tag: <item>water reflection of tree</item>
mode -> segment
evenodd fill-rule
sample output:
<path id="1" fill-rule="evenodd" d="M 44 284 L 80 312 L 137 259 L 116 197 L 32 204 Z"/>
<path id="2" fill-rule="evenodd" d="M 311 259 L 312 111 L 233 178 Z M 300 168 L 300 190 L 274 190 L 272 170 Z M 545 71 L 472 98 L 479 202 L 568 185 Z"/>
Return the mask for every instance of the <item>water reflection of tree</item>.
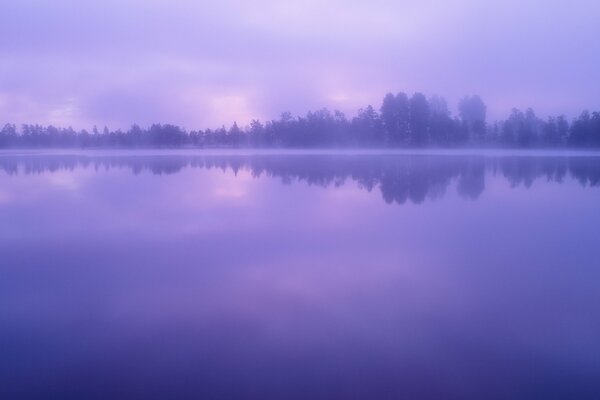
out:
<path id="1" fill-rule="evenodd" d="M 536 180 L 541 178 L 547 181 L 562 182 L 568 174 L 585 186 L 600 186 L 600 157 L 531 157 L 519 156 L 503 157 L 406 155 L 402 156 L 386 155 L 373 156 L 359 155 L 203 155 L 185 156 L 181 155 L 97 156 L 73 155 L 5 155 L 0 157 L 0 170 L 10 175 L 23 174 L 36 174 L 81 168 L 90 168 L 95 170 L 130 169 L 135 175 L 147 172 L 158 175 L 175 174 L 186 168 L 218 169 L 224 171 L 230 170 L 236 174 L 240 171 L 248 171 L 255 177 L 267 176 L 278 179 L 285 184 L 301 182 L 320 187 L 340 186 L 349 181 L 356 183 L 361 188 L 370 192 L 379 189 L 385 202 L 400 204 L 408 202 L 419 204 L 428 199 L 443 198 L 451 184 L 455 183 L 457 191 L 462 198 L 477 199 L 484 192 L 486 173 L 499 174 L 507 179 L 511 187 L 523 186 L 530 187 Z"/>
<path id="2" fill-rule="evenodd" d="M 508 180 L 513 187 L 523 185 L 529 188 L 537 178 L 544 177 L 549 181 L 562 182 L 567 172 L 569 163 L 576 158 L 556 157 L 539 157 L 535 158 L 523 157 L 506 157 L 501 160 L 501 169 L 503 174 Z M 598 159 L 591 158 L 594 162 L 592 166 L 598 167 Z M 586 175 L 589 171 L 581 171 Z"/>

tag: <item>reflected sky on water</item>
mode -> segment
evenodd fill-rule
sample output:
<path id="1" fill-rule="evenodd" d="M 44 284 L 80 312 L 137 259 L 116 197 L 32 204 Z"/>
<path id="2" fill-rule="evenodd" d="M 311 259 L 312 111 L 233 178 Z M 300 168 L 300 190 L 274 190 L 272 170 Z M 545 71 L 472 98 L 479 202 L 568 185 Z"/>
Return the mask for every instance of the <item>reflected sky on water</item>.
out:
<path id="1" fill-rule="evenodd" d="M 600 156 L 425 155 L 217 154 L 72 153 L 67 154 L 1 153 L 0 159 L 0 398 L 394 398 L 436 399 L 493 398 L 592 398 L 600 392 L 600 277 L 597 246 L 600 221 Z"/>

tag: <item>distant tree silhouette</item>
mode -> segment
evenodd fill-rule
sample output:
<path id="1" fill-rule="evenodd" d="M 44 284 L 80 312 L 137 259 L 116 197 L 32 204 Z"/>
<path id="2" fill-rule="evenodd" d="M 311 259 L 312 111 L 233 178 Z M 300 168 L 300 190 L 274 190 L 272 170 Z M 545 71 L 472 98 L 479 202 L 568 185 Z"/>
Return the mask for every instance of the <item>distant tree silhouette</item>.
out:
<path id="1" fill-rule="evenodd" d="M 385 130 L 386 141 L 393 146 L 407 143 L 409 130 L 409 101 L 407 95 L 404 93 L 399 93 L 395 96 L 389 92 L 384 98 L 382 105 L 380 109 L 382 124 Z"/>
<path id="2" fill-rule="evenodd" d="M 376 146 L 383 143 L 383 138 L 384 128 L 382 122 L 377 113 L 370 104 L 364 109 L 360 109 L 357 116 L 352 121 L 353 136 L 356 138 L 356 141 L 359 146 L 370 147 Z"/>
<path id="3" fill-rule="evenodd" d="M 591 114 L 586 110 L 582 112 L 580 116 L 574 120 L 571 126 L 569 138 L 568 140 L 571 145 L 579 147 L 600 147 L 600 112 L 595 112 Z"/>
<path id="4" fill-rule="evenodd" d="M 444 98 L 437 96 L 432 96 L 429 100 L 430 115 L 429 130 L 431 143 L 435 145 L 446 146 L 451 146 L 461 144 L 462 140 L 459 136 L 459 123 L 451 118 L 451 114 L 448 108 L 448 104 Z"/>
<path id="5" fill-rule="evenodd" d="M 545 123 L 542 123 L 542 129 L 543 135 L 542 140 L 545 145 L 549 147 L 557 147 L 565 145 L 567 139 L 568 131 L 568 123 L 563 115 L 556 117 L 549 117 Z"/>
<path id="6" fill-rule="evenodd" d="M 279 119 L 264 121 L 253 120 L 248 127 L 241 127 L 235 122 L 231 127 L 186 131 L 177 126 L 169 124 L 154 124 L 146 128 L 134 124 L 127 131 L 111 130 L 105 126 L 101 131 L 94 125 L 90 134 L 87 130 L 76 131 L 72 128 L 24 124 L 19 128 L 12 124 L 5 124 L 0 131 L 0 148 L 117 148 L 244 147 L 329 148 L 350 147 L 389 148 L 435 146 L 439 147 L 474 146 L 497 147 L 542 147 L 559 148 L 563 147 L 600 148 L 600 113 L 584 111 L 570 123 L 564 116 L 551 116 L 544 120 L 538 118 L 531 107 L 524 112 L 514 108 L 506 120 L 494 122 L 488 125 L 486 121 L 486 105 L 478 95 L 463 97 L 458 104 L 459 116 L 452 116 L 445 99 L 435 95 L 428 99 L 421 93 L 415 93 L 409 98 L 404 92 L 386 94 L 378 111 L 370 105 L 359 110 L 356 116 L 349 119 L 339 110 L 331 111 L 325 108 L 309 112 L 303 116 L 295 116 L 288 112 L 282 113 Z"/>
<path id="7" fill-rule="evenodd" d="M 410 98 L 409 107 L 409 118 L 411 137 L 410 143 L 416 146 L 424 146 L 429 142 L 428 134 L 430 111 L 428 102 L 425 96 L 421 93 L 416 93 Z"/>
<path id="8" fill-rule="evenodd" d="M 513 109 L 510 116 L 504 124 L 502 136 L 504 143 L 511 146 L 526 147 L 531 147 L 542 142 L 541 141 L 542 136 L 540 132 L 551 130 L 553 127 L 548 127 L 548 123 L 544 123 L 536 117 L 534 111 L 530 108 L 524 113 L 517 109 Z"/>
<path id="9" fill-rule="evenodd" d="M 486 115 L 487 107 L 479 96 L 476 95 L 472 96 L 467 96 L 460 100 L 459 105 L 459 114 L 471 140 L 481 143 L 483 142 L 486 131 Z"/>
<path id="10" fill-rule="evenodd" d="M 16 144 L 18 139 L 16 126 L 12 124 L 6 124 L 0 131 L 0 148 L 12 147 Z"/>

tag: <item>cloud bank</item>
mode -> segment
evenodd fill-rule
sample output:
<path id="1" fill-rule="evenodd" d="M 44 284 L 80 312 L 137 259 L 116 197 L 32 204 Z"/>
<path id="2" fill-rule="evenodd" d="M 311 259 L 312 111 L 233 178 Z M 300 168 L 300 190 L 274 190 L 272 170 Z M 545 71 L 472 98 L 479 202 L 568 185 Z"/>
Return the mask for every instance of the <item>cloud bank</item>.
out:
<path id="1" fill-rule="evenodd" d="M 383 95 L 390 90 L 444 95 L 452 106 L 464 95 L 480 94 L 488 104 L 489 118 L 502 118 L 514 107 L 534 107 L 540 115 L 563 113 L 572 117 L 583 109 L 600 109 L 600 84 L 594 76 L 600 68 L 600 27 L 597 23 L 600 3 L 590 0 L 576 0 L 568 2 L 522 1 L 483 2 L 474 0 L 374 1 L 261 0 L 249 2 L 226 0 L 221 2 L 149 0 L 63 0 L 4 0 L 0 5 L 0 122 L 37 123 L 88 128 L 93 124 L 125 128 L 134 123 L 148 125 L 154 122 L 173 123 L 194 129 L 249 122 L 253 118 L 276 118 L 282 110 L 301 115 L 310 109 L 326 107 L 352 114 L 359 108 L 371 103 L 378 108 Z"/>

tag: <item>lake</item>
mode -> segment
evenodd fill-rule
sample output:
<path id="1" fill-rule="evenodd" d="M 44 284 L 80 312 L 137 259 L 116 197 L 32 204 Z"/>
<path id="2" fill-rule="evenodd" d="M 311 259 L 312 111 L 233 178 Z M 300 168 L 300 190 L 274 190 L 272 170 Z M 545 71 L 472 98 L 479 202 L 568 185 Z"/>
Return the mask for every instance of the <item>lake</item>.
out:
<path id="1" fill-rule="evenodd" d="M 358 152 L 132 151 L 81 152 L 5 151 L 0 153 L 0 399 L 599 399 L 600 390 L 600 154 L 536 152 Z"/>

